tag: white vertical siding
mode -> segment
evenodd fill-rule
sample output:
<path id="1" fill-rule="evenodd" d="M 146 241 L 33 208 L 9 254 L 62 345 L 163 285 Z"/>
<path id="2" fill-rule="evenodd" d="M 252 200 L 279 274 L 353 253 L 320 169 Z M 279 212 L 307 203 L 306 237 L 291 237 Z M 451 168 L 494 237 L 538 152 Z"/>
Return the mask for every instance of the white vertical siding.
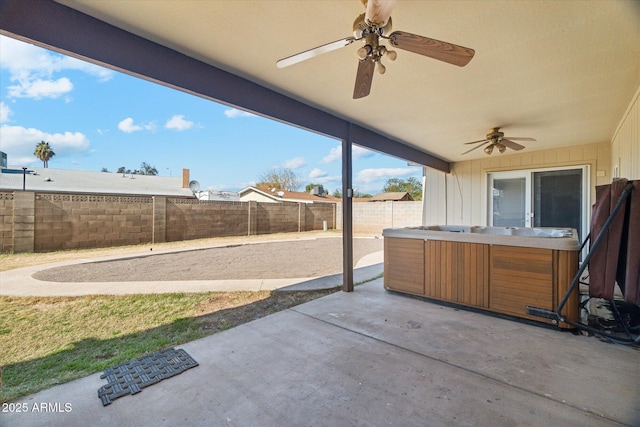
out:
<path id="1" fill-rule="evenodd" d="M 640 179 L 640 102 L 638 102 L 640 91 L 640 87 L 633 98 L 614 135 L 611 146 L 611 169 L 613 172 L 617 166 L 618 169 L 618 176 L 623 178 L 634 179 Z"/>
<path id="2" fill-rule="evenodd" d="M 446 174 L 437 170 L 429 168 L 425 168 L 425 185 L 423 193 L 423 225 L 434 224 L 446 224 L 446 187 L 445 182 Z"/>

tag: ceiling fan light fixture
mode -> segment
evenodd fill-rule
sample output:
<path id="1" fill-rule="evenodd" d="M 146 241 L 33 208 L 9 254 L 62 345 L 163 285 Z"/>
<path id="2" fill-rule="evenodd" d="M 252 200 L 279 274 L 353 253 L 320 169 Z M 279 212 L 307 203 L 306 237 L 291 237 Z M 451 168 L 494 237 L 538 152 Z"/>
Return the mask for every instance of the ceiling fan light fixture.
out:
<path id="1" fill-rule="evenodd" d="M 476 146 L 462 153 L 462 155 L 469 153 L 484 146 L 484 153 L 490 156 L 496 147 L 499 153 L 505 153 L 507 149 L 511 149 L 515 151 L 519 151 L 527 147 L 524 146 L 513 141 L 524 141 L 535 142 L 535 138 L 525 137 L 505 137 L 503 132 L 501 132 L 499 127 L 495 127 L 487 134 L 485 139 L 463 143 L 466 145 L 476 145 Z"/>
<path id="2" fill-rule="evenodd" d="M 357 55 L 360 60 L 364 60 L 371 52 L 371 48 L 369 45 L 365 45 L 357 50 Z"/>

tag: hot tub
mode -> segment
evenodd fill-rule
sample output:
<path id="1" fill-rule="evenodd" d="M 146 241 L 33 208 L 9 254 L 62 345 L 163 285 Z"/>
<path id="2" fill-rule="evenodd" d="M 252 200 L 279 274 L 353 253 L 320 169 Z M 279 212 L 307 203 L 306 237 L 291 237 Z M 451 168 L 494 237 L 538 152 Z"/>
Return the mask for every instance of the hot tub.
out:
<path id="1" fill-rule="evenodd" d="M 555 321 L 529 315 L 529 307 L 555 311 L 578 268 L 578 254 L 581 246 L 575 229 L 435 225 L 384 229 L 384 285 L 386 289 L 478 308 L 512 316 L 551 323 Z M 579 321 L 579 296 L 576 288 L 562 311 L 568 320 Z"/>

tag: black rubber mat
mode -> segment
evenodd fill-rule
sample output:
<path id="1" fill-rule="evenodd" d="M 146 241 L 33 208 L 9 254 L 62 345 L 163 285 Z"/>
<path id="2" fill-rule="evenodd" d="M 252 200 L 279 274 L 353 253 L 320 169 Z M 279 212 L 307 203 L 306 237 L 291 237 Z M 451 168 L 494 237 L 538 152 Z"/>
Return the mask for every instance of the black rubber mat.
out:
<path id="1" fill-rule="evenodd" d="M 98 396 L 102 402 L 103 406 L 109 405 L 114 400 L 126 395 L 139 393 L 144 388 L 181 373 L 199 364 L 182 349 L 168 348 L 119 365 L 107 368 L 100 378 L 105 379 L 109 382 L 98 390 Z"/>

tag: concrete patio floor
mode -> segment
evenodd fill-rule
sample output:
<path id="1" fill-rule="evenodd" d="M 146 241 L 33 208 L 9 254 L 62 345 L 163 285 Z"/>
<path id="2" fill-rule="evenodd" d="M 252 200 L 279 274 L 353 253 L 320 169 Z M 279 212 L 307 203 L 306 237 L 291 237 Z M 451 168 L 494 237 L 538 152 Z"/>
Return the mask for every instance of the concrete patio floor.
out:
<path id="1" fill-rule="evenodd" d="M 188 426 L 362 426 L 366 425 L 435 426 L 467 425 L 496 426 L 559 426 L 640 425 L 640 350 L 607 343 L 594 338 L 557 331 L 448 307 L 384 291 L 381 278 L 357 287 L 354 293 L 339 292 L 211 336 L 181 346 L 201 365 L 103 407 L 96 391 L 107 382 L 97 374 L 20 399 L 14 403 L 26 403 L 27 413 L 0 413 L 0 426 L 108 426 L 121 425 Z M 33 412 L 41 404 L 58 404 L 59 412 Z"/>

